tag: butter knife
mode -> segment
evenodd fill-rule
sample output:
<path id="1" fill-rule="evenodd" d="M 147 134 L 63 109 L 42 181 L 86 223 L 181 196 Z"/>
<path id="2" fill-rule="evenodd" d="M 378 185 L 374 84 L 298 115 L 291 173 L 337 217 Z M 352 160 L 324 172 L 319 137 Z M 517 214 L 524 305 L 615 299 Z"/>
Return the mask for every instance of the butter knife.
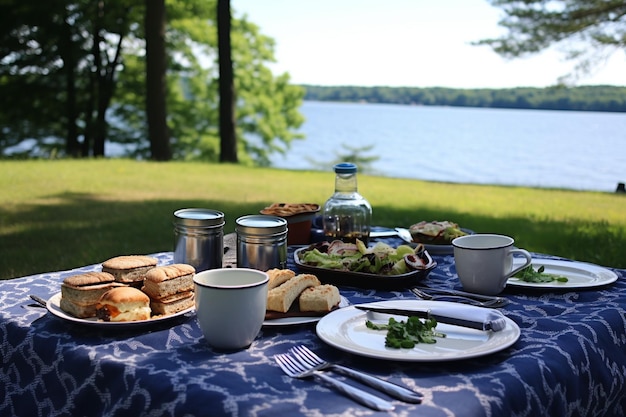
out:
<path id="1" fill-rule="evenodd" d="M 437 322 L 486 331 L 491 331 L 495 332 L 503 330 L 506 326 L 506 321 L 502 313 L 496 310 L 484 309 L 484 311 L 473 311 L 469 315 L 467 309 L 462 308 L 444 307 L 438 307 L 420 310 L 376 307 L 371 305 L 363 304 L 353 306 L 360 310 L 375 313 L 424 318 L 434 318 Z"/>

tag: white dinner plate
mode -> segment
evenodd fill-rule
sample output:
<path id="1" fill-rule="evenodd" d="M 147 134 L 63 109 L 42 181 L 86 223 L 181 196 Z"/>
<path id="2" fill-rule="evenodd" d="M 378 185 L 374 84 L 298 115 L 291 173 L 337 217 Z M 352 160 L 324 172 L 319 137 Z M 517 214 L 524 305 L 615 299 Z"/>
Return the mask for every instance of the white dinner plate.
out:
<path id="1" fill-rule="evenodd" d="M 319 321 L 323 316 L 297 316 L 293 317 L 287 317 L 274 319 L 270 320 L 266 320 L 263 322 L 263 326 L 277 326 L 300 325 L 314 323 Z M 350 303 L 345 297 L 341 296 L 341 300 L 339 306 L 341 308 L 348 306 Z"/>
<path id="2" fill-rule="evenodd" d="M 174 314 L 155 316 L 148 320 L 144 320 L 121 322 L 108 322 L 100 320 L 94 317 L 92 318 L 78 318 L 64 311 L 60 307 L 61 293 L 59 292 L 48 299 L 47 304 L 48 311 L 59 318 L 72 322 L 91 326 L 107 328 L 146 326 L 172 319 L 181 316 L 194 310 L 195 308 L 191 307 Z"/>
<path id="3" fill-rule="evenodd" d="M 527 282 L 516 278 L 509 278 L 507 281 L 507 286 L 534 288 L 566 289 L 589 288 L 603 286 L 615 282 L 618 278 L 616 273 L 608 269 L 593 264 L 580 262 L 546 259 L 539 259 L 533 258 L 532 265 L 535 270 L 541 266 L 544 266 L 544 272 L 547 273 L 561 275 L 568 278 L 568 282 L 559 282 L 555 281 L 544 283 Z M 522 260 L 518 259 L 514 259 L 514 268 L 522 264 Z"/>
<path id="4" fill-rule="evenodd" d="M 437 342 L 433 344 L 420 343 L 411 349 L 393 349 L 385 346 L 386 331 L 373 330 L 366 327 L 367 313 L 351 306 L 331 312 L 322 318 L 316 326 L 317 334 L 324 342 L 341 350 L 362 356 L 387 360 L 414 362 L 439 362 L 472 358 L 482 356 L 503 350 L 516 342 L 520 335 L 520 330 L 516 323 L 505 317 L 506 325 L 503 330 L 496 332 L 479 330 L 441 323 L 437 324 L 436 330 L 447 335 L 443 338 L 437 338 Z M 394 300 L 390 301 L 375 302 L 377 307 L 405 309 L 444 308 L 448 306 L 457 308 L 467 308 L 469 313 L 473 309 L 480 309 L 484 312 L 484 308 L 450 302 L 418 300 Z M 396 315 L 395 319 L 406 321 L 406 317 Z"/>

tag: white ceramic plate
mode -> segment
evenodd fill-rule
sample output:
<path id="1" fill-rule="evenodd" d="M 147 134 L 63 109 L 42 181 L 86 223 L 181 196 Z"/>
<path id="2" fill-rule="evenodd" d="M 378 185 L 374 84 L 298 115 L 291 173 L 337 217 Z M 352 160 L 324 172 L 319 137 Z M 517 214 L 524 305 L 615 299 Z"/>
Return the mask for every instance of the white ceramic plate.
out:
<path id="1" fill-rule="evenodd" d="M 47 302 L 47 308 L 50 313 L 60 318 L 68 321 L 85 325 L 107 328 L 132 327 L 150 325 L 172 319 L 173 318 L 181 316 L 194 310 L 195 308 L 191 307 L 180 312 L 168 315 L 156 316 L 148 320 L 121 322 L 107 322 L 99 320 L 96 318 L 78 318 L 64 311 L 60 307 L 61 293 L 59 292 L 51 297 Z"/>
<path id="2" fill-rule="evenodd" d="M 279 326 L 298 325 L 314 323 L 319 321 L 323 316 L 299 316 L 297 317 L 287 317 L 270 320 L 266 320 L 263 322 L 263 326 Z M 341 296 L 341 300 L 338 308 L 344 308 L 350 304 L 348 300 L 345 297 Z"/>
<path id="3" fill-rule="evenodd" d="M 479 330 L 440 323 L 435 327 L 439 331 L 446 334 L 446 338 L 438 338 L 436 344 L 417 344 L 413 349 L 394 349 L 385 347 L 386 332 L 366 328 L 367 313 L 351 306 L 329 313 L 320 320 L 316 328 L 318 336 L 326 343 L 339 349 L 362 356 L 388 360 L 415 362 L 435 362 L 465 359 L 486 355 L 503 350 L 517 341 L 520 335 L 520 330 L 516 323 L 505 317 L 506 325 L 502 331 L 495 332 Z M 440 301 L 410 300 L 392 300 L 394 301 L 375 302 L 377 306 L 389 308 L 409 309 L 453 306 L 458 309 L 460 304 Z M 469 310 L 483 308 L 466 305 L 462 305 Z M 396 316 L 397 320 L 406 320 L 406 317 Z"/>
<path id="4" fill-rule="evenodd" d="M 507 286 L 534 288 L 566 289 L 589 288 L 603 286 L 615 282 L 618 278 L 616 273 L 608 269 L 592 264 L 580 262 L 546 259 L 537 259 L 533 258 L 532 265 L 535 270 L 541 266 L 545 268 L 544 272 L 546 273 L 562 275 L 568 278 L 568 282 L 558 282 L 536 283 L 523 281 L 517 278 L 510 278 L 507 282 Z M 515 267 L 523 264 L 521 260 L 515 259 L 513 263 Z"/>

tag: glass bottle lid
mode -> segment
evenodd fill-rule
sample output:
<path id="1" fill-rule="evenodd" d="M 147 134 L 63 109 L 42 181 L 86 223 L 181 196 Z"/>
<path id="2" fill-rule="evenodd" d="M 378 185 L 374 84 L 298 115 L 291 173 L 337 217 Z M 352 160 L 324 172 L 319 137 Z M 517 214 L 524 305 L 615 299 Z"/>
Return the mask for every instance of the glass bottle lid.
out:
<path id="1" fill-rule="evenodd" d="M 335 173 L 342 174 L 347 174 L 356 173 L 357 171 L 357 167 L 355 164 L 351 163 L 340 163 L 335 165 L 334 164 L 334 169 Z"/>

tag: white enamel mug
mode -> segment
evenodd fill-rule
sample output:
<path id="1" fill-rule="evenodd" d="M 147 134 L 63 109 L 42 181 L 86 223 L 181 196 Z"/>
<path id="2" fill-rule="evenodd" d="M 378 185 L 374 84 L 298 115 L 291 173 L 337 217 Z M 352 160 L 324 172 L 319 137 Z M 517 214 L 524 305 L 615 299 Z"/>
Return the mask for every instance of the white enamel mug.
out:
<path id="1" fill-rule="evenodd" d="M 456 238 L 452 241 L 456 270 L 463 288 L 468 291 L 488 295 L 497 295 L 505 288 L 508 277 L 509 278 L 532 263 L 531 254 L 526 250 L 513 247 L 514 239 L 508 236 L 493 234 L 474 234 Z M 517 268 L 513 269 L 513 254 L 521 254 L 525 259 L 525 263 Z"/>
<path id="2" fill-rule="evenodd" d="M 265 318 L 269 278 L 266 273 L 258 270 L 242 268 L 221 268 L 199 272 L 194 276 L 195 304 L 197 320 L 206 340 L 212 347 L 223 350 L 235 350 L 248 348 L 259 333 Z"/>

